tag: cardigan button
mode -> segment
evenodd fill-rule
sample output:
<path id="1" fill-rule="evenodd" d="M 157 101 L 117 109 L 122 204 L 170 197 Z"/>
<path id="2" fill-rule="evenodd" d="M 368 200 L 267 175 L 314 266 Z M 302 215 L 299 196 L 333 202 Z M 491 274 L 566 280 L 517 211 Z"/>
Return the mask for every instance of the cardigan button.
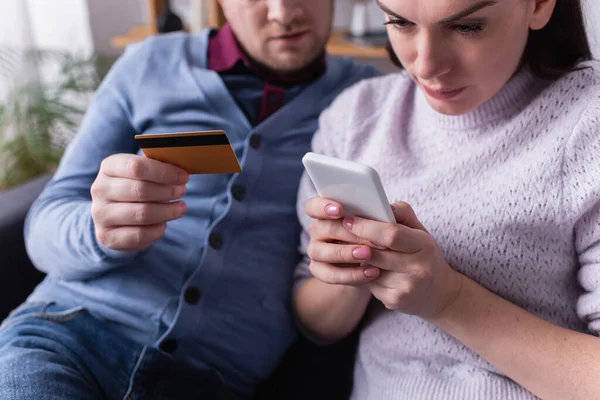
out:
<path id="1" fill-rule="evenodd" d="M 246 194 L 246 190 L 244 186 L 235 184 L 237 185 L 233 185 L 231 191 L 233 196 L 235 200 L 241 201 L 245 198 Z"/>
<path id="2" fill-rule="evenodd" d="M 209 243 L 212 248 L 216 250 L 220 249 L 223 245 L 223 240 L 221 235 L 214 232 L 210 234 L 209 239 Z"/>
<path id="3" fill-rule="evenodd" d="M 177 348 L 178 342 L 174 339 L 165 339 L 164 341 L 160 343 L 159 348 L 162 351 L 166 353 L 174 353 Z"/>
<path id="4" fill-rule="evenodd" d="M 250 141 L 250 146 L 254 149 L 258 149 L 261 145 L 262 139 L 260 135 L 254 134 L 256 135 L 251 136 Z"/>
<path id="5" fill-rule="evenodd" d="M 190 287 L 185 290 L 184 295 L 184 300 L 189 304 L 194 305 L 198 303 L 201 297 L 201 293 L 198 287 Z"/>

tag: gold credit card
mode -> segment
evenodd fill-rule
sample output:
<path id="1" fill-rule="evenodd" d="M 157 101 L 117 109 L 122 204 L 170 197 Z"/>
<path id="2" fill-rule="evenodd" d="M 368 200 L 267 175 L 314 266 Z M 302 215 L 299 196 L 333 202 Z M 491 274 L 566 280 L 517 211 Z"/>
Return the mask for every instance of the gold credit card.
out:
<path id="1" fill-rule="evenodd" d="M 238 173 L 242 171 L 240 164 L 230 143 L 225 132 L 221 130 L 213 131 L 155 134 L 138 135 L 134 137 L 137 143 L 147 157 L 177 166 L 185 170 L 190 174 L 207 174 Z"/>

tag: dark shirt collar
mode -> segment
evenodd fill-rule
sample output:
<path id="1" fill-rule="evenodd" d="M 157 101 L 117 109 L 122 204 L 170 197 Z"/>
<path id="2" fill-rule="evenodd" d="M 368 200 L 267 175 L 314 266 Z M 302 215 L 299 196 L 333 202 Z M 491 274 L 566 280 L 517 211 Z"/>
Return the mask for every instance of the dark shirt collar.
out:
<path id="1" fill-rule="evenodd" d="M 221 29 L 211 36 L 209 44 L 208 54 L 209 68 L 219 73 L 225 73 L 230 72 L 240 65 L 256 74 L 266 81 L 275 81 L 268 74 L 248 57 L 237 40 L 229 24 L 225 24 Z M 324 52 L 320 57 L 293 77 L 283 80 L 279 80 L 279 83 L 290 85 L 302 83 L 309 81 L 316 80 L 324 74 L 326 69 L 326 58 Z"/>
<path id="2" fill-rule="evenodd" d="M 230 25 L 226 23 L 221 29 L 212 35 L 210 39 L 208 57 L 209 55 L 209 68 L 219 73 L 226 72 L 234 68 L 239 61 L 246 65 L 250 65 L 249 61 L 235 37 Z"/>

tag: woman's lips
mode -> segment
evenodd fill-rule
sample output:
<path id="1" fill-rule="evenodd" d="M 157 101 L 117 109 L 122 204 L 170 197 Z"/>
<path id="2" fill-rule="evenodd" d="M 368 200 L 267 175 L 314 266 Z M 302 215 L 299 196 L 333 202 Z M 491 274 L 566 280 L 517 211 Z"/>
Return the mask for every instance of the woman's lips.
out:
<path id="1" fill-rule="evenodd" d="M 421 85 L 422 89 L 426 92 L 427 95 L 436 99 L 443 100 L 449 100 L 456 97 L 464 91 L 466 87 L 455 89 L 432 89 L 425 86 Z"/>

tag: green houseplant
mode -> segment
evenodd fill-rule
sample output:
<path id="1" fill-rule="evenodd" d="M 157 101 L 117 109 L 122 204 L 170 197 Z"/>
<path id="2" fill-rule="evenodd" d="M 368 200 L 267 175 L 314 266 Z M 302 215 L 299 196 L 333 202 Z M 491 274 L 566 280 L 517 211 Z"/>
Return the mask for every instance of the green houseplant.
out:
<path id="1" fill-rule="evenodd" d="M 95 57 L 88 59 L 81 59 L 64 52 L 30 51 L 22 58 L 28 66 L 34 65 L 37 69 L 46 68 L 52 71 L 53 80 L 36 79 L 13 84 L 5 100 L 0 105 L 0 190 L 8 189 L 42 174 L 53 171 L 58 164 L 66 147 L 76 130 L 85 111 L 89 97 L 97 87 L 104 73 L 110 64 L 108 60 Z M 0 64 L 5 66 L 0 72 L 5 76 L 15 76 L 14 71 L 9 70 L 11 63 L 2 61 L 9 59 L 7 49 L 0 49 Z"/>

